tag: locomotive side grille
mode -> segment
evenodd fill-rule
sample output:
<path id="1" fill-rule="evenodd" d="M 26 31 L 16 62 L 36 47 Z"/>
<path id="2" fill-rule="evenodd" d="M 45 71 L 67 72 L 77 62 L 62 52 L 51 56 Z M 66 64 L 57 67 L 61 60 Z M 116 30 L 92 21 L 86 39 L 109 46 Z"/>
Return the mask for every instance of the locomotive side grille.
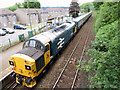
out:
<path id="1" fill-rule="evenodd" d="M 41 67 L 42 69 L 45 64 L 44 59 L 44 55 L 41 56 L 41 57 L 36 60 L 35 60 L 37 72 L 39 72 L 40 69 L 41 71 Z"/>

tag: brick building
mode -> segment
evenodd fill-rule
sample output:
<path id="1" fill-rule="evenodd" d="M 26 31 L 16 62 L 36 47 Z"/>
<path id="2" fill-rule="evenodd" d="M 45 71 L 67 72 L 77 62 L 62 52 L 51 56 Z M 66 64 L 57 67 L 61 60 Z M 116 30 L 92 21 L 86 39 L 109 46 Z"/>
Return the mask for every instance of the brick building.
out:
<path id="1" fill-rule="evenodd" d="M 36 9 L 28 9 L 30 10 L 26 9 L 18 9 L 14 11 L 14 14 L 15 12 L 18 19 L 18 23 L 19 22 L 21 23 L 19 24 L 30 25 L 30 22 L 31 20 L 31 24 L 38 24 L 39 20 L 38 17 L 38 13 Z M 29 14 L 30 16 L 30 20 L 29 19 Z"/>
<path id="2" fill-rule="evenodd" d="M 5 27 L 13 27 L 13 25 L 17 23 L 17 21 L 16 14 L 13 12 L 7 9 L 0 9 L 0 28 Z"/>

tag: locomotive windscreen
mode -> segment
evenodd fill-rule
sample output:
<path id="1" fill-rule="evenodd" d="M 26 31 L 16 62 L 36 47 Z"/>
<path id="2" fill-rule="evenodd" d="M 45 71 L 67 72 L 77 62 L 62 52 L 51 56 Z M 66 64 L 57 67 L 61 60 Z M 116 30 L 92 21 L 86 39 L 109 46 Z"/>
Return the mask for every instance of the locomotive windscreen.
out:
<path id="1" fill-rule="evenodd" d="M 23 45 L 23 48 L 27 47 L 31 47 L 35 48 L 44 52 L 44 45 L 38 41 L 33 39 L 29 39 L 31 40 L 27 40 Z"/>
<path id="2" fill-rule="evenodd" d="M 29 56 L 35 60 L 37 60 L 42 54 L 43 56 L 43 54 L 45 50 L 45 49 L 44 45 L 40 42 L 36 40 L 32 39 L 25 41 L 23 45 L 23 49 L 17 53 L 19 53 L 24 54 Z"/>

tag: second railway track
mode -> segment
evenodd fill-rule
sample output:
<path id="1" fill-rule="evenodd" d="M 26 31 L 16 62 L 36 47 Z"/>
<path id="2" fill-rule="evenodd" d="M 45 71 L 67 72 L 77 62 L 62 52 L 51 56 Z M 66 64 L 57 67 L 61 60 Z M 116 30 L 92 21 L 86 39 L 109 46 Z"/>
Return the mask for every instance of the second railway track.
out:
<path id="1" fill-rule="evenodd" d="M 78 40 L 78 41 L 75 46 L 72 52 L 69 57 L 66 61 L 66 63 L 56 81 L 53 87 L 52 86 L 52 90 L 54 90 L 56 88 L 71 88 L 72 89 L 74 87 L 76 79 L 78 74 L 78 69 L 77 71 L 76 65 L 81 63 L 82 58 L 83 58 L 84 53 L 87 41 L 89 36 L 90 30 L 86 29 L 88 30 L 83 30 L 82 34 Z M 82 49 L 82 52 L 79 52 L 79 49 Z M 81 61 L 79 63 L 77 63 L 77 61 Z M 80 40 L 83 39 L 85 40 Z M 80 42 L 83 41 L 85 42 Z M 88 34 L 85 34 L 86 33 Z"/>

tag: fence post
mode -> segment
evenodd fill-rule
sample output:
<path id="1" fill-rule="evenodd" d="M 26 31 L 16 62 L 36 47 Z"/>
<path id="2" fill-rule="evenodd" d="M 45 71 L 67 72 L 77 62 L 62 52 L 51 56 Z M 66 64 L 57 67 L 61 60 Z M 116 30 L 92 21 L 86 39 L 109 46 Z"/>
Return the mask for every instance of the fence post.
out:
<path id="1" fill-rule="evenodd" d="M 38 30 L 39 32 L 41 30 L 39 25 Z"/>
<path id="2" fill-rule="evenodd" d="M 46 23 L 46 32 L 48 30 L 47 21 Z"/>
<path id="3" fill-rule="evenodd" d="M 34 28 L 34 35 L 36 35 L 36 30 Z"/>
<path id="4" fill-rule="evenodd" d="M 28 38 L 34 37 L 33 36 L 33 31 L 28 31 Z"/>
<path id="5" fill-rule="evenodd" d="M 25 34 L 21 34 L 20 36 L 19 34 L 19 42 L 21 42 L 25 40 L 24 35 Z"/>
<path id="6" fill-rule="evenodd" d="M 11 42 L 9 38 L 9 44 L 11 48 Z"/>

